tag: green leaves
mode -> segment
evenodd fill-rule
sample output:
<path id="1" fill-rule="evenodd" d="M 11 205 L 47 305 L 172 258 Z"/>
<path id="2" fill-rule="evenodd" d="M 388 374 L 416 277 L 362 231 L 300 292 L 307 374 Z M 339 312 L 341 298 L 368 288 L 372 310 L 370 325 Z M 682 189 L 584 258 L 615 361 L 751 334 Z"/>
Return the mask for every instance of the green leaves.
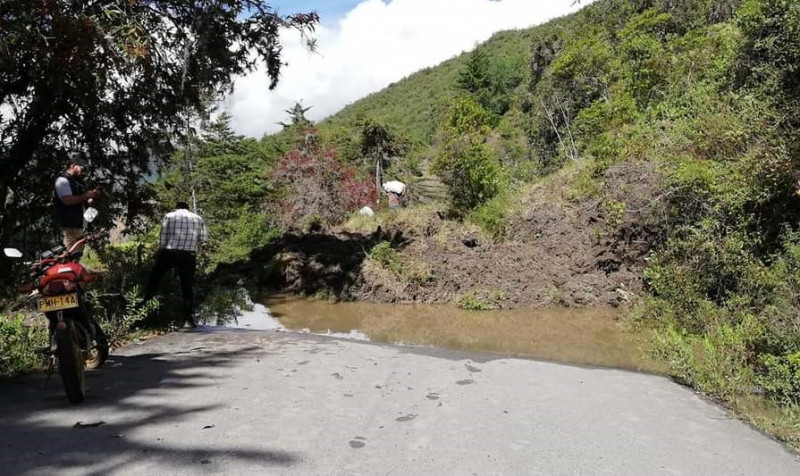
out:
<path id="1" fill-rule="evenodd" d="M 390 242 L 383 241 L 374 246 L 369 253 L 369 258 L 377 263 L 383 268 L 398 274 L 403 271 L 403 267 L 399 260 L 398 253 L 392 246 Z"/>
<path id="2" fill-rule="evenodd" d="M 741 58 L 742 66 L 741 74 L 749 84 L 755 85 L 766 82 L 763 86 L 779 88 L 794 101 L 800 99 L 800 10 L 795 0 L 746 0 L 742 6 L 737 17 L 737 23 L 742 30 L 746 39 Z"/>
<path id="3" fill-rule="evenodd" d="M 190 115 L 204 116 L 210 103 L 231 84 L 233 78 L 253 70 L 260 61 L 266 64 L 266 86 L 275 88 L 282 63 L 278 34 L 282 27 L 296 28 L 302 35 L 312 32 L 318 18 L 315 13 L 282 17 L 261 0 L 228 0 L 221 2 L 197 2 L 108 0 L 100 2 L 4 0 L 0 7 L 0 131 L 0 190 L 4 198 L 8 187 L 24 199 L 0 212 L 0 241 L 7 242 L 18 218 L 29 214 L 42 215 L 41 210 L 49 206 L 53 179 L 67 163 L 62 150 L 79 150 L 88 156 L 94 178 L 115 192 L 104 197 L 105 215 L 110 222 L 117 216 L 146 210 L 151 197 L 141 178 L 151 174 L 153 165 L 173 152 L 176 136 L 185 135 Z"/>
<path id="4" fill-rule="evenodd" d="M 618 49 L 621 56 L 628 64 L 626 68 L 630 90 L 641 106 L 645 108 L 652 99 L 659 93 L 658 89 L 664 80 L 667 67 L 662 57 L 663 49 L 663 43 L 666 39 L 669 23 L 673 17 L 666 13 L 659 13 L 654 9 L 649 9 L 633 17 L 619 33 L 620 42 Z"/>
<path id="5" fill-rule="evenodd" d="M 490 56 L 480 47 L 471 53 L 459 76 L 458 87 L 470 93 L 475 99 L 492 117 L 492 122 L 496 123 L 498 118 L 506 113 L 509 109 L 515 88 L 521 83 L 523 70 L 521 61 L 509 56 Z"/>
<path id="6" fill-rule="evenodd" d="M 579 109 L 587 106 L 599 98 L 607 96 L 609 88 L 619 70 L 619 66 L 609 37 L 605 31 L 595 27 L 591 28 L 573 39 L 556 58 L 551 65 L 551 73 L 558 82 L 557 87 L 566 90 L 572 102 L 576 104 Z"/>
<path id="7" fill-rule="evenodd" d="M 35 352 L 47 344 L 47 331 L 45 326 L 32 326 L 25 322 L 25 315 L 12 316 L 8 315 L 0 315 L 0 377 L 10 377 L 24 372 L 28 372 L 39 369 L 44 362 L 40 355 Z"/>
<path id="8" fill-rule="evenodd" d="M 485 142 L 490 129 L 488 125 L 491 117 L 473 98 L 465 97 L 456 101 L 439 133 L 439 150 L 431 170 L 440 176 L 449 189 L 453 208 L 462 213 L 470 210 L 486 202 L 499 193 L 504 180 L 501 168 L 495 156 L 495 151 Z"/>
<path id="9" fill-rule="evenodd" d="M 759 360 L 764 369 L 763 374 L 757 377 L 757 382 L 764 388 L 766 393 L 769 397 L 786 406 L 796 405 L 800 405 L 800 352 L 794 352 L 784 356 L 766 355 L 761 356 Z"/>
<path id="10" fill-rule="evenodd" d="M 205 266 L 212 269 L 219 263 L 246 259 L 254 248 L 267 244 L 275 236 L 276 231 L 261 211 L 265 201 L 272 191 L 268 176 L 276 151 L 270 150 L 268 144 L 234 134 L 230 126 L 230 116 L 223 114 L 208 126 L 202 138 L 195 138 L 190 144 L 188 149 L 175 154 L 172 158 L 170 171 L 158 185 L 159 199 L 165 212 L 178 201 L 195 197 L 200 215 L 204 218 L 209 228 L 209 241 L 202 249 Z"/>

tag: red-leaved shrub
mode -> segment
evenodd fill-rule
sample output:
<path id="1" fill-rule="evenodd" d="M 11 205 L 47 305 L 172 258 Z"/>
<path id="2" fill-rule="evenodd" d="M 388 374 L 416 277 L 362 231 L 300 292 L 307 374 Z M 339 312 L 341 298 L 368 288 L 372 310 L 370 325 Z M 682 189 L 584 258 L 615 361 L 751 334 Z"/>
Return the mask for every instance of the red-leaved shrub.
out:
<path id="1" fill-rule="evenodd" d="M 276 207 L 270 207 L 275 210 L 277 219 L 283 227 L 288 229 L 302 227 L 310 217 L 318 218 L 328 224 L 337 224 L 344 220 L 350 212 L 374 203 L 378 197 L 375 185 L 369 179 L 359 179 L 356 169 L 343 165 L 337 158 L 335 150 L 320 147 L 314 130 L 306 130 L 301 144 L 281 158 L 270 176 L 281 189 L 281 198 Z"/>

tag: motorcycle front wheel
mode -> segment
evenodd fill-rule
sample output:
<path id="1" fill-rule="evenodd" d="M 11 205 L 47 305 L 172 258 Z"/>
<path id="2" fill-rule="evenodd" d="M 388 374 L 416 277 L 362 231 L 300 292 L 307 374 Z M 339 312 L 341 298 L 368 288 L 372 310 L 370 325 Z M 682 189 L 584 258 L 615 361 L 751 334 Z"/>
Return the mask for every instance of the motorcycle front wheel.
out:
<path id="1" fill-rule="evenodd" d="M 61 377 L 66 395 L 71 403 L 79 403 L 83 401 L 85 397 L 84 366 L 84 359 L 83 352 L 79 344 L 73 322 L 68 324 L 68 329 L 56 332 L 56 339 L 57 343 L 56 354 L 58 362 L 59 373 Z"/>

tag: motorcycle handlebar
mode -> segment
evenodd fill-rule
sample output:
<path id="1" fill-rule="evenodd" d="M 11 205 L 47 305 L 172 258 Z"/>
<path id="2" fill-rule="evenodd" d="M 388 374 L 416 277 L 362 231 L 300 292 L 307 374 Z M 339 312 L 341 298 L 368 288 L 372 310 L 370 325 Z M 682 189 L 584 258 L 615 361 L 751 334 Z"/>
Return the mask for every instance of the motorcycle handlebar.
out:
<path id="1" fill-rule="evenodd" d="M 105 234 L 101 233 L 86 235 L 77 241 L 67 250 L 57 256 L 50 257 L 46 257 L 36 262 L 31 263 L 30 267 L 32 272 L 31 275 L 35 276 L 42 273 L 50 266 L 57 263 L 62 263 L 73 259 L 82 252 L 82 248 L 85 244 L 97 241 L 105 237 Z"/>
<path id="2" fill-rule="evenodd" d="M 77 250 L 83 247 L 87 243 L 93 242 L 98 240 L 103 236 L 100 234 L 95 234 L 91 235 L 85 235 L 77 241 L 63 254 L 58 258 L 64 258 L 77 253 Z"/>

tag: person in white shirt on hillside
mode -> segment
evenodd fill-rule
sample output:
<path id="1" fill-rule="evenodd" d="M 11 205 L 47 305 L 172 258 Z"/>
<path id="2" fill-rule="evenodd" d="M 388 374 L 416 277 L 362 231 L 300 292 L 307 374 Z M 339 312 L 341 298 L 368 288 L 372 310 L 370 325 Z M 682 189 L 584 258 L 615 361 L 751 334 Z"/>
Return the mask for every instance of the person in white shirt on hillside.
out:
<path id="1" fill-rule="evenodd" d="M 196 327 L 196 323 L 193 315 L 194 297 L 193 289 L 196 266 L 196 254 L 200 243 L 207 241 L 208 233 L 204 220 L 198 215 L 188 210 L 188 204 L 180 201 L 176 206 L 176 210 L 167 214 L 162 223 L 162 227 L 159 238 L 159 249 L 156 256 L 156 261 L 147 285 L 144 299 L 146 303 L 154 296 L 160 281 L 166 272 L 173 268 L 177 269 L 182 289 L 184 319 L 189 326 Z"/>
<path id="2" fill-rule="evenodd" d="M 394 180 L 395 181 L 384 182 L 383 188 L 388 197 L 389 209 L 397 209 L 405 206 L 407 195 L 407 186 L 400 181 Z"/>

